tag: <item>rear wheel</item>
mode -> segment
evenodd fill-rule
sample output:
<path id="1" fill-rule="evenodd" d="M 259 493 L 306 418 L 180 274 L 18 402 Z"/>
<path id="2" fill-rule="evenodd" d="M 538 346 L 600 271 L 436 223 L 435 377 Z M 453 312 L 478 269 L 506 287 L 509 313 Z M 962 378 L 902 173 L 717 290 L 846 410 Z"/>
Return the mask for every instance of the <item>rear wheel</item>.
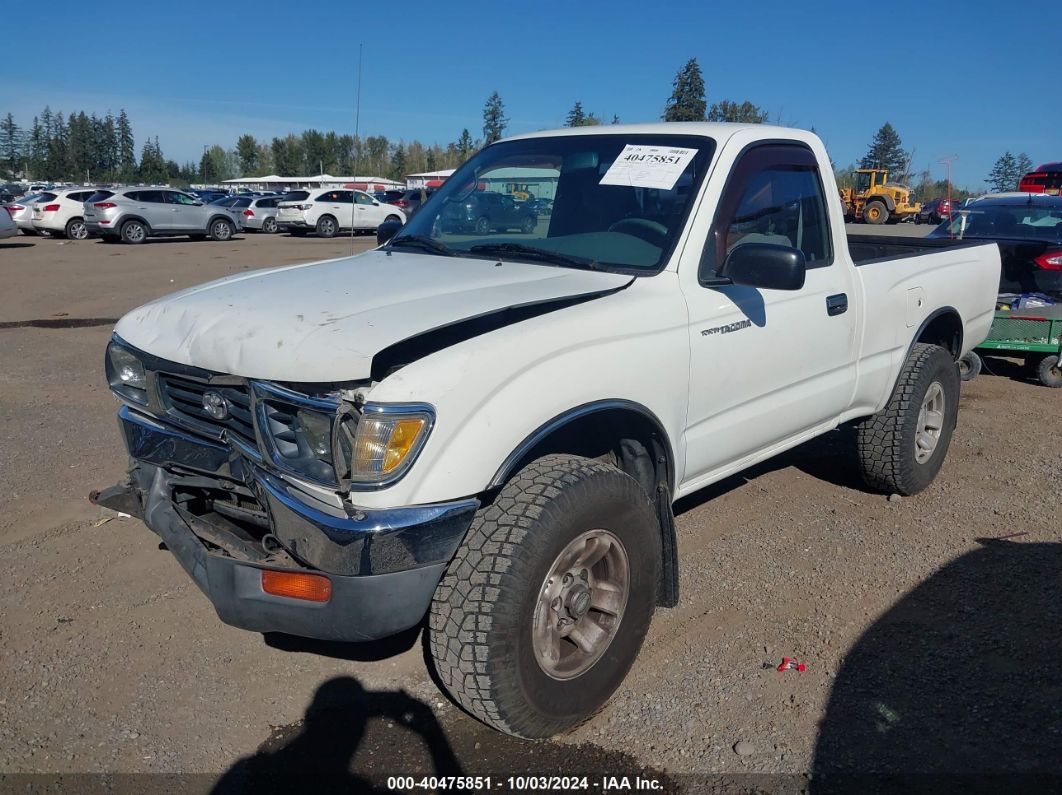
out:
<path id="1" fill-rule="evenodd" d="M 128 244 L 142 244 L 147 237 L 148 232 L 146 227 L 142 222 L 135 220 L 125 221 L 121 228 L 121 239 Z"/>
<path id="2" fill-rule="evenodd" d="M 1060 361 L 1059 356 L 1051 354 L 1041 359 L 1037 367 L 1037 376 L 1042 384 L 1047 387 L 1056 388 L 1062 387 L 1062 367 L 1060 367 Z"/>
<path id="3" fill-rule="evenodd" d="M 269 234 L 275 234 L 278 230 L 278 226 L 275 218 L 271 217 L 268 217 L 262 221 L 262 232 Z"/>
<path id="4" fill-rule="evenodd" d="M 65 229 L 65 233 L 68 238 L 76 240 L 86 240 L 89 236 L 89 231 L 86 224 L 82 218 L 74 218 L 67 222 Z"/>
<path id="5" fill-rule="evenodd" d="M 889 217 L 889 212 L 885 204 L 879 201 L 872 201 L 865 204 L 863 215 L 866 222 L 871 224 L 878 225 L 886 223 Z"/>
<path id="6" fill-rule="evenodd" d="M 962 381 L 970 381 L 977 377 L 981 372 L 983 363 L 981 358 L 975 351 L 971 351 L 960 359 L 958 363 L 960 376 Z"/>
<path id="7" fill-rule="evenodd" d="M 334 237 L 338 230 L 338 226 L 336 219 L 328 215 L 320 217 L 316 225 L 316 233 L 319 237 L 326 238 Z"/>
<path id="8" fill-rule="evenodd" d="M 912 495 L 926 488 L 933 480 L 943 464 L 957 418 L 960 383 L 959 370 L 950 353 L 939 346 L 919 343 L 914 346 L 903 367 L 890 401 L 881 412 L 866 419 L 858 426 L 857 445 L 861 474 L 870 487 L 884 492 Z"/>
<path id="9" fill-rule="evenodd" d="M 654 610 L 661 562 L 660 531 L 651 502 L 637 481 L 612 466 L 576 456 L 550 455 L 531 463 L 506 485 L 492 504 L 480 510 L 435 593 L 430 613 L 430 650 L 439 677 L 455 700 L 477 718 L 504 732 L 530 738 L 547 738 L 583 722 L 604 704 L 621 683 L 639 651 Z"/>

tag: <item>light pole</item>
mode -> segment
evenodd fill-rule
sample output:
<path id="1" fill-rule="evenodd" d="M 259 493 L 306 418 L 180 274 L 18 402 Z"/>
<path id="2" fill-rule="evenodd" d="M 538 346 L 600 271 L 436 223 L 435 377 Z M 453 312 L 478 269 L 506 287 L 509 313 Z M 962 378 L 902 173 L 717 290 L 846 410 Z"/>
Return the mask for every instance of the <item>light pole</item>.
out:
<path id="1" fill-rule="evenodd" d="M 958 159 L 958 155 L 952 154 L 940 158 L 938 161 L 946 166 L 947 173 L 946 180 L 946 187 L 948 207 L 949 235 L 954 238 L 954 232 L 951 225 L 952 208 L 951 197 L 951 166 L 954 161 Z"/>

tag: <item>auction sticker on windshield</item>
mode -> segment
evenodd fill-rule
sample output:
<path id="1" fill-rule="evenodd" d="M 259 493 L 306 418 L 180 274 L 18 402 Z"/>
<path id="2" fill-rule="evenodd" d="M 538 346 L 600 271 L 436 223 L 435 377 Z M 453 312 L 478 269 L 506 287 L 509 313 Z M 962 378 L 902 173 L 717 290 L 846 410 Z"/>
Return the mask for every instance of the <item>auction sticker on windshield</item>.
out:
<path id="1" fill-rule="evenodd" d="M 601 179 L 600 185 L 615 185 L 672 190 L 687 165 L 697 153 L 697 149 L 676 147 L 637 145 L 627 144 Z"/>

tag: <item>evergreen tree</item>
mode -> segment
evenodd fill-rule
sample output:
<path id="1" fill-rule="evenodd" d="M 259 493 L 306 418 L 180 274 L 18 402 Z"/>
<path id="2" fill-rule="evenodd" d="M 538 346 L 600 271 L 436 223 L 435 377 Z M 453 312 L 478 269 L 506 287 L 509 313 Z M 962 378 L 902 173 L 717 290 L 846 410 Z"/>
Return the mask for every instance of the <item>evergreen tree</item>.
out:
<path id="1" fill-rule="evenodd" d="M 133 181 L 137 171 L 137 166 L 135 152 L 135 143 L 131 125 L 123 107 L 120 111 L 117 121 L 118 161 L 117 165 L 119 178 L 124 181 Z"/>
<path id="2" fill-rule="evenodd" d="M 1014 190 L 1017 190 L 1017 186 L 1023 176 L 1032 171 L 1034 167 L 1033 163 L 1027 154 L 1023 152 L 1017 156 L 1015 168 L 1016 176 L 1015 186 Z"/>
<path id="3" fill-rule="evenodd" d="M 24 145 L 24 137 L 23 132 L 16 123 L 13 114 L 9 112 L 0 122 L 0 155 L 3 161 L 3 169 L 9 178 L 14 178 L 23 155 Z"/>
<path id="4" fill-rule="evenodd" d="M 39 178 L 43 172 L 46 155 L 46 143 L 44 133 L 38 117 L 35 115 L 29 135 L 28 150 L 29 169 L 33 178 Z"/>
<path id="5" fill-rule="evenodd" d="M 153 140 L 149 139 L 143 144 L 139 167 L 139 179 L 148 184 L 161 184 L 168 181 L 168 172 L 166 162 L 161 150 L 157 136 Z"/>
<path id="6" fill-rule="evenodd" d="M 696 58 L 691 58 L 677 73 L 673 83 L 673 92 L 666 104 L 663 119 L 667 121 L 704 121 L 706 106 L 704 80 Z"/>
<path id="7" fill-rule="evenodd" d="M 465 127 L 459 139 L 454 145 L 454 154 L 457 160 L 457 165 L 461 164 L 469 158 L 475 151 L 477 147 L 470 135 L 469 130 Z"/>
<path id="8" fill-rule="evenodd" d="M 48 146 L 46 177 L 53 180 L 60 180 L 65 178 L 71 170 L 69 159 L 69 130 L 63 113 L 59 112 L 54 117 L 51 124 L 52 133 L 49 139 Z"/>
<path id="9" fill-rule="evenodd" d="M 241 175 L 244 176 L 249 176 L 257 172 L 260 165 L 259 158 L 259 149 L 258 144 L 253 135 L 246 134 L 239 137 L 236 144 L 236 151 L 239 158 Z"/>
<path id="10" fill-rule="evenodd" d="M 1010 152 L 1007 151 L 999 157 L 990 172 L 989 177 L 985 180 L 990 186 L 992 192 L 1003 192 L 1015 190 L 1020 177 L 1026 172 L 1018 172 L 1018 162 Z"/>
<path id="11" fill-rule="evenodd" d="M 887 170 L 890 175 L 890 182 L 903 182 L 907 177 L 910 166 L 911 156 L 903 150 L 900 136 L 890 123 L 886 122 L 875 135 L 866 154 L 860 162 L 860 168 L 875 168 Z"/>
<path id="12" fill-rule="evenodd" d="M 581 101 L 576 101 L 574 106 L 568 113 L 566 119 L 565 126 L 570 127 L 579 127 L 585 124 L 586 115 L 582 107 Z"/>
<path id="13" fill-rule="evenodd" d="M 391 166 L 390 177 L 397 181 L 403 181 L 407 168 L 407 156 L 404 144 L 400 143 L 395 148 L 391 160 Z"/>
<path id="14" fill-rule="evenodd" d="M 740 104 L 729 100 L 723 100 L 718 103 L 713 103 L 707 116 L 707 120 L 713 122 L 760 123 L 765 123 L 768 119 L 768 112 L 746 100 Z"/>
<path id="15" fill-rule="evenodd" d="M 498 92 L 494 91 L 485 104 L 483 112 L 483 123 L 484 145 L 488 145 L 502 138 L 509 121 L 505 115 L 503 103 Z"/>

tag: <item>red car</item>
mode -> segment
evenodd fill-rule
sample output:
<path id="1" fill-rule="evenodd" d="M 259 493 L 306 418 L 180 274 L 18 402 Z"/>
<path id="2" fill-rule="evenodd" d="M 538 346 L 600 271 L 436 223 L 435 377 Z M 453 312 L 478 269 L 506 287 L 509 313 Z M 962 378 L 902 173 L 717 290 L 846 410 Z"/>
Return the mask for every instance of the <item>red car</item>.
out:
<path id="1" fill-rule="evenodd" d="M 1040 165 L 1036 170 L 1026 174 L 1021 178 L 1018 189 L 1023 192 L 1040 193 L 1059 195 L 1062 191 L 1062 162 L 1053 162 Z"/>

